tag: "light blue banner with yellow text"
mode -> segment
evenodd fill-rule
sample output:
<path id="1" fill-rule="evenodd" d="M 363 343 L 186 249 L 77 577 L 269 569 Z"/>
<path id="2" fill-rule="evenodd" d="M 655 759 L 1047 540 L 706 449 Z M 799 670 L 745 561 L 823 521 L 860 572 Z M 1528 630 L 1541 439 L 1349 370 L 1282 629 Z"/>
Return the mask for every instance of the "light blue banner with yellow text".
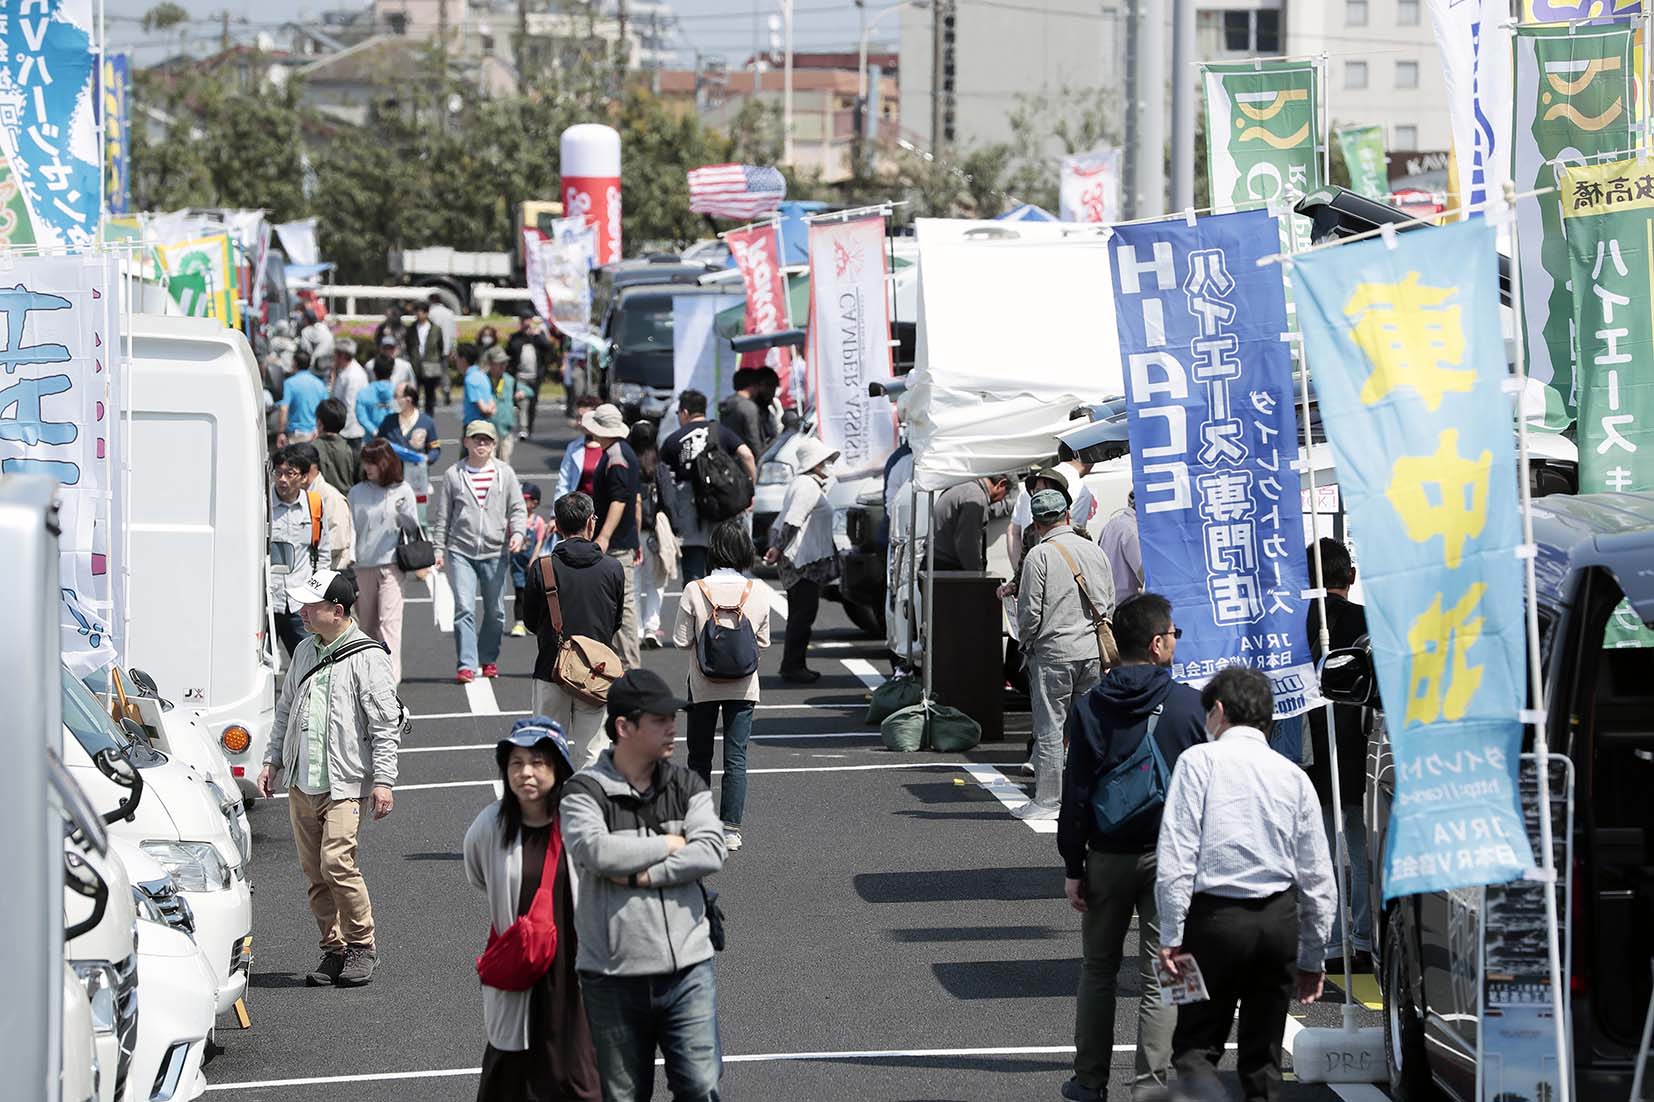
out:
<path id="1" fill-rule="evenodd" d="M 1512 405 L 1500 388 L 1507 374 L 1500 325 L 1495 229 L 1480 220 L 1318 251 L 1296 258 L 1293 274 L 1307 358 L 1360 561 L 1373 651 L 1392 747 L 1396 783 L 1382 885 L 1385 897 L 1505 882 L 1518 877 L 1534 863 L 1518 805 L 1516 783 L 1526 689 L 1525 630 Z"/>

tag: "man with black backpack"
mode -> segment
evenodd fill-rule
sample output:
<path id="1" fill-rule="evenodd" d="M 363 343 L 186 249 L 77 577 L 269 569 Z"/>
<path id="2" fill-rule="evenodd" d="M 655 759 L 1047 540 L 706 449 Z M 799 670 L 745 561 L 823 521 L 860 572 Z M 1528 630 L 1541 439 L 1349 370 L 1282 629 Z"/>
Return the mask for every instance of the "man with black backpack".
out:
<path id="1" fill-rule="evenodd" d="M 312 634 L 297 647 L 278 694 L 274 726 L 257 785 L 264 797 L 273 797 L 284 773 L 290 817 L 301 868 L 310 885 L 309 902 L 321 932 L 322 961 L 306 978 L 306 985 L 359 987 L 372 981 L 378 962 L 372 906 L 356 857 L 363 799 L 369 799 L 374 820 L 391 814 L 405 714 L 397 693 L 386 645 L 363 634 L 351 615 L 358 594 L 348 575 L 322 568 L 286 591 Z"/>
<path id="2" fill-rule="evenodd" d="M 593 763 L 607 742 L 602 736 L 605 705 L 586 689 L 595 680 L 619 678 L 621 659 L 607 646 L 622 624 L 626 586 L 625 567 L 593 541 L 597 518 L 592 498 L 578 491 L 560 497 L 552 508 L 559 539 L 552 552 L 530 563 L 519 609 L 525 626 L 536 634 L 538 651 L 534 669 L 533 714 L 548 716 L 561 724 L 572 749 L 576 769 Z M 593 671 L 608 662 L 613 669 Z"/>
<path id="3" fill-rule="evenodd" d="M 1199 693 L 1169 676 L 1179 634 L 1169 601 L 1149 592 L 1121 602 L 1111 621 L 1121 659 L 1069 714 L 1066 729 L 1069 744 L 1057 838 L 1065 869 L 1065 897 L 1082 918 L 1083 957 L 1077 1003 L 1075 1072 L 1061 1092 L 1071 1102 L 1105 1102 L 1114 1042 L 1117 980 L 1133 909 L 1138 916 L 1142 984 L 1135 1086 L 1166 1085 L 1176 1008 L 1161 1006 L 1153 964 L 1159 927 L 1155 902 L 1156 848 L 1165 796 L 1176 761 L 1185 749 L 1205 740 L 1204 716 Z"/>
<path id="4" fill-rule="evenodd" d="M 752 450 L 729 426 L 707 420 L 708 399 L 703 393 L 689 388 L 679 395 L 678 428 L 661 443 L 657 477 L 660 498 L 681 546 L 684 585 L 708 576 L 708 554 L 711 532 L 721 522 L 741 514 L 751 505 L 756 481 L 756 461 Z"/>

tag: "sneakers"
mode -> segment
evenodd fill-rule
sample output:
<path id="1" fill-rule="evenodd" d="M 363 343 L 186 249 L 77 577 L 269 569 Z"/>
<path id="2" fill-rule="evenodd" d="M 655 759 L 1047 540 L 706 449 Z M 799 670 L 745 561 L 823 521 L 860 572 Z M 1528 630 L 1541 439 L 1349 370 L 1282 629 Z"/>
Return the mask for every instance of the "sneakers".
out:
<path id="1" fill-rule="evenodd" d="M 727 851 L 732 852 L 738 851 L 742 846 L 743 842 L 740 827 L 729 823 L 724 823 L 723 828 Z"/>
<path id="2" fill-rule="evenodd" d="M 519 431 L 518 436 L 518 441 L 527 441 L 529 438 L 529 434 L 525 431 Z"/>
<path id="3" fill-rule="evenodd" d="M 1069 1102 L 1105 1102 L 1106 1096 L 1104 1091 L 1082 1085 L 1076 1077 L 1072 1077 L 1061 1087 L 1061 1097 Z"/>
<path id="4" fill-rule="evenodd" d="M 364 986 L 372 981 L 377 968 L 377 954 L 371 946 L 347 946 L 343 956 L 343 965 L 335 980 L 335 985 L 343 987 L 355 987 Z"/>
<path id="5" fill-rule="evenodd" d="M 476 671 L 466 667 L 461 667 L 457 670 L 456 681 L 462 685 L 470 683 L 476 678 Z"/>
<path id="6" fill-rule="evenodd" d="M 1026 821 L 1056 820 L 1059 816 L 1059 807 L 1041 804 L 1031 799 L 1026 803 L 1012 810 L 1011 814 L 1016 818 Z"/>
<path id="7" fill-rule="evenodd" d="M 518 638 L 524 637 L 528 634 L 525 623 L 521 621 L 516 621 L 509 633 L 511 637 Z"/>
<path id="8" fill-rule="evenodd" d="M 656 650 L 660 649 L 662 644 L 659 638 L 652 634 L 644 634 L 640 640 L 640 645 L 642 649 L 649 650 Z"/>
<path id="9" fill-rule="evenodd" d="M 344 951 L 332 950 L 324 953 L 318 967 L 305 976 L 305 985 L 309 987 L 331 986 L 336 983 L 344 968 L 346 955 Z"/>
<path id="10" fill-rule="evenodd" d="M 778 674 L 784 682 L 796 684 L 812 684 L 819 680 L 822 675 L 819 671 L 806 668 L 801 668 L 794 670 L 783 669 Z"/>
<path id="11" fill-rule="evenodd" d="M 481 671 L 482 678 L 493 679 L 498 677 L 498 671 L 496 663 L 487 663 L 482 666 Z"/>

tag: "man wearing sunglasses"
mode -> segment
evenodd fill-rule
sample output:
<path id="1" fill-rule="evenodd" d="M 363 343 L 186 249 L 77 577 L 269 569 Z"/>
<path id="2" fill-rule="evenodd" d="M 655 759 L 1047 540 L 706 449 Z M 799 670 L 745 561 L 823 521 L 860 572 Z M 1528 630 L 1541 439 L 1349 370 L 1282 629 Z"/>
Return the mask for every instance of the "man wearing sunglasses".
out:
<path id="1" fill-rule="evenodd" d="M 1069 716 L 1066 730 L 1069 746 L 1058 825 L 1058 844 L 1065 866 L 1065 896 L 1082 918 L 1083 956 L 1077 1008 L 1074 1076 L 1063 1086 L 1062 1097 L 1077 1102 L 1105 1101 L 1113 1048 L 1117 980 L 1133 909 L 1138 915 L 1140 969 L 1142 980 L 1134 1088 L 1164 1086 L 1171 1061 L 1176 1008 L 1161 1006 L 1153 964 L 1159 928 L 1155 899 L 1156 851 L 1163 806 L 1146 807 L 1138 816 L 1110 834 L 1101 831 L 1092 804 L 1098 782 L 1137 751 L 1146 737 L 1153 737 L 1169 777 L 1181 752 L 1205 740 L 1205 715 L 1199 691 L 1173 680 L 1170 672 L 1181 631 L 1175 624 L 1171 604 L 1159 594 L 1143 593 L 1119 603 L 1111 621 L 1121 660 L 1081 700 Z"/>

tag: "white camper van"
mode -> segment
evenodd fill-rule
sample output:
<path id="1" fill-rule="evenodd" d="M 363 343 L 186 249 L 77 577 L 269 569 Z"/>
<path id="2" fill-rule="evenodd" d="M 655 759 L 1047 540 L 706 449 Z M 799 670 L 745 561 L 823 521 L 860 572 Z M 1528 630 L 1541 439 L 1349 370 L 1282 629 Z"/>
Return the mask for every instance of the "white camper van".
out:
<path id="1" fill-rule="evenodd" d="M 143 581 L 129 588 L 128 664 L 149 673 L 163 695 L 195 718 L 224 747 L 241 793 L 252 799 L 259 765 L 273 724 L 276 659 L 266 612 L 268 485 L 261 384 L 256 362 L 244 336 L 211 320 L 137 314 L 132 319 L 130 474 L 130 504 L 124 519 L 129 528 L 130 576 Z"/>

